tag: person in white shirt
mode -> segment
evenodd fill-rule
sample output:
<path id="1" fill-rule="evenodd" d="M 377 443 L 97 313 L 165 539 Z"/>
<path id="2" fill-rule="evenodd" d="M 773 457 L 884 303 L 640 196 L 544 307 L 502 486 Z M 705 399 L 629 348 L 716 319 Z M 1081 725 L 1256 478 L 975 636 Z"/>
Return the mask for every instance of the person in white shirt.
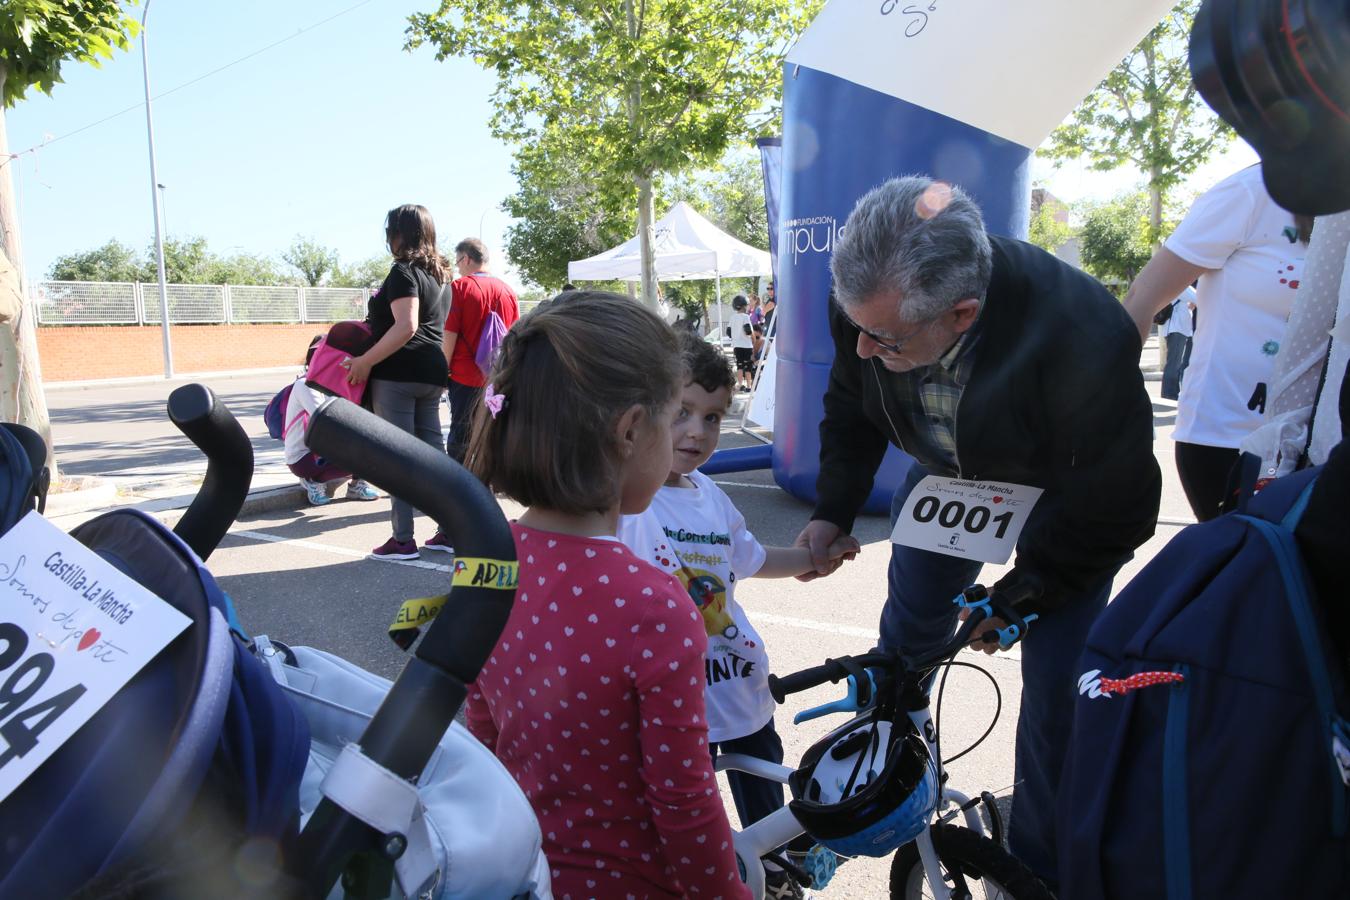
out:
<path id="1" fill-rule="evenodd" d="M 753 375 L 754 369 L 753 352 L 754 344 L 752 323 L 748 310 L 749 303 L 745 295 L 736 295 L 732 302 L 733 313 L 731 317 L 729 328 L 733 352 L 736 364 L 736 382 L 740 391 L 749 391 L 753 384 Z"/>
<path id="2" fill-rule="evenodd" d="M 685 586 L 701 613 L 707 635 L 705 699 L 710 750 L 715 759 L 718 752 L 742 753 L 781 764 L 784 750 L 773 724 L 774 703 L 768 688 L 769 663 L 764 642 L 735 598 L 735 583 L 747 577 L 791 577 L 814 571 L 808 547 L 762 547 L 728 496 L 708 477 L 696 469 L 712 455 L 718 444 L 722 420 L 730 405 L 735 380 L 726 359 L 716 346 L 684 331 L 679 336 L 688 380 L 681 394 L 681 407 L 671 431 L 674 453 L 671 473 L 644 513 L 621 517 L 617 536 L 638 556 L 673 576 Z M 739 772 L 728 772 L 728 780 L 742 828 L 783 807 L 782 784 Z M 775 897 L 801 897 L 788 874 L 774 867 L 766 873 Z M 853 536 L 841 535 L 829 548 L 830 559 L 851 559 L 861 547 Z M 791 853 L 805 853 L 813 841 L 801 838 L 788 846 Z"/>
<path id="3" fill-rule="evenodd" d="M 378 499 L 380 494 L 366 482 L 312 452 L 304 441 L 309 420 L 317 408 L 318 399 L 306 383 L 306 375 L 302 373 L 294 382 L 287 400 L 283 422 L 284 457 L 291 472 L 300 479 L 311 505 L 325 505 L 333 499 L 329 488 L 335 489 L 342 481 L 350 479 L 345 496 L 349 500 L 372 501 Z"/>
<path id="4" fill-rule="evenodd" d="M 1174 401 L 1178 399 L 1184 373 L 1189 363 L 1192 346 L 1194 301 L 1196 294 L 1193 286 L 1188 286 L 1170 305 L 1170 313 L 1162 327 L 1162 337 L 1165 344 L 1166 360 L 1162 377 L 1161 398 Z"/>
<path id="5" fill-rule="evenodd" d="M 1312 221 L 1277 207 L 1265 188 L 1259 164 L 1224 179 L 1196 200 L 1186 217 L 1137 277 L 1123 303 L 1144 338 L 1154 316 L 1196 278 L 1197 325 L 1185 388 L 1179 400 L 1174 436 L 1178 473 L 1194 514 L 1201 522 L 1219 515 L 1230 494 L 1228 481 L 1243 438 L 1263 421 L 1266 390 L 1299 282 Z"/>

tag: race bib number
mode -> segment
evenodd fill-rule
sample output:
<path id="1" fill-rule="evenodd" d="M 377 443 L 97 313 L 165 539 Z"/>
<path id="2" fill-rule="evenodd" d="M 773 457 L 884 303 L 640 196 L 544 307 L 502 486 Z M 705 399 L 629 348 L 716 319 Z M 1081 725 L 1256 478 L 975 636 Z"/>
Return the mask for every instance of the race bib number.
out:
<path id="1" fill-rule="evenodd" d="M 33 511 L 0 539 L 0 803 L 118 692 L 131 678 L 189 624 L 190 620 Z"/>
<path id="2" fill-rule="evenodd" d="M 892 542 L 910 547 L 997 564 L 1006 563 L 1031 512 L 1044 491 L 1039 488 L 1008 483 L 961 480 L 929 475 L 911 490 L 897 519 L 891 538 Z"/>

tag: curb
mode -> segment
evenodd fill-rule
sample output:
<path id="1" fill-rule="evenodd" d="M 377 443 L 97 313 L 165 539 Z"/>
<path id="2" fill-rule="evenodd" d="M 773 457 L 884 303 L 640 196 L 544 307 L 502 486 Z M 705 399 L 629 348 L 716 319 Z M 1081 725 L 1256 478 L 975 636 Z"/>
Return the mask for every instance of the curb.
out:
<path id="1" fill-rule="evenodd" d="M 92 380 L 44 382 L 42 386 L 45 391 L 71 391 L 142 384 L 164 383 L 169 384 L 187 384 L 205 379 L 218 380 L 236 379 L 275 374 L 296 373 L 303 369 L 302 363 L 292 365 L 243 370 L 206 371 L 182 373 L 176 372 L 172 378 L 166 378 L 161 375 L 131 376 Z"/>

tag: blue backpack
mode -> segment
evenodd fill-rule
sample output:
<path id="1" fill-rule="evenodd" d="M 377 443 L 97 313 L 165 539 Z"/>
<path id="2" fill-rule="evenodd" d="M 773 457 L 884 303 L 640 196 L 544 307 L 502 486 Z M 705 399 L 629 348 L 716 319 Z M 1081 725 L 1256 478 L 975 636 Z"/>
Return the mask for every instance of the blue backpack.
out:
<path id="1" fill-rule="evenodd" d="M 284 850 L 298 833 L 299 788 L 309 749 L 308 723 L 241 639 L 228 599 L 194 552 L 161 523 L 138 510 L 115 510 L 80 526 L 71 535 L 193 620 L 189 626 L 0 804 L 0 897 L 48 898 L 130 896 L 208 896 L 251 896 L 271 895 L 246 879 L 239 850 L 250 838 Z"/>
<path id="2" fill-rule="evenodd" d="M 291 383 L 282 388 L 272 399 L 264 410 L 263 419 L 269 434 L 273 439 L 280 440 L 284 439 L 285 415 L 289 398 L 295 383 Z"/>
<path id="3" fill-rule="evenodd" d="M 1346 681 L 1293 535 L 1318 471 L 1313 468 L 1273 482 L 1254 498 L 1246 515 L 1229 515 L 1183 530 L 1112 602 L 1089 634 L 1081 665 L 1072 738 L 1061 782 L 1057 826 L 1062 896 L 1083 900 L 1097 898 L 1350 897 L 1350 841 L 1347 837 L 1350 763 Z"/>

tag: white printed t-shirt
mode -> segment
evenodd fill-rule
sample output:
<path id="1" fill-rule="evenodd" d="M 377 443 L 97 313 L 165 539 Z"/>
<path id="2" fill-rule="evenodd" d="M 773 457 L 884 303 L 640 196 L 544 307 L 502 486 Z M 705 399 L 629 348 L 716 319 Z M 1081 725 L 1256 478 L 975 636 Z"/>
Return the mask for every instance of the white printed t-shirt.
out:
<path id="1" fill-rule="evenodd" d="M 689 476 L 694 488 L 662 486 L 644 514 L 621 517 L 618 536 L 638 557 L 673 575 L 689 592 L 701 613 L 708 638 L 705 693 L 710 742 L 718 742 L 744 737 L 758 731 L 772 719 L 775 705 L 767 687 L 768 661 L 764 643 L 733 596 L 736 581 L 756 574 L 765 562 L 766 551 L 747 529 L 744 518 L 724 492 L 708 477 L 696 471 Z"/>
<path id="2" fill-rule="evenodd" d="M 1199 197 L 1165 246 L 1183 260 L 1211 270 L 1199 278 L 1196 301 L 1197 323 L 1190 362 L 1179 398 L 1174 440 L 1215 447 L 1235 448 L 1263 419 L 1260 409 L 1247 408 L 1260 383 L 1269 384 L 1274 372 L 1274 358 L 1283 339 L 1288 315 L 1298 288 L 1306 246 L 1297 240 L 1294 216 L 1276 205 L 1264 187 L 1259 164 L 1230 176 Z"/>

